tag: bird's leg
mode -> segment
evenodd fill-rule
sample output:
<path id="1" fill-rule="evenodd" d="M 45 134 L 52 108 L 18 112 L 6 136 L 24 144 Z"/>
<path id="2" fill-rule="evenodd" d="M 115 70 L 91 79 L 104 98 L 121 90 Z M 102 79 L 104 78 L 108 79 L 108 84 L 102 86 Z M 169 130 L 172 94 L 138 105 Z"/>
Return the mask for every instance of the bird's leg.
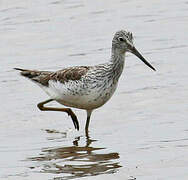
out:
<path id="1" fill-rule="evenodd" d="M 55 100 L 54 99 L 50 99 L 39 103 L 38 105 L 37 103 L 37 107 L 42 111 L 58 111 L 65 112 L 69 115 L 71 116 L 75 129 L 79 130 L 79 123 L 76 116 L 73 111 L 69 108 L 60 108 L 50 107 L 46 107 L 43 105 L 50 102 Z"/>
<path id="2" fill-rule="evenodd" d="M 90 117 L 91 117 L 92 110 L 87 110 L 87 119 L 85 127 L 86 136 L 88 133 L 89 125 L 90 121 Z"/>

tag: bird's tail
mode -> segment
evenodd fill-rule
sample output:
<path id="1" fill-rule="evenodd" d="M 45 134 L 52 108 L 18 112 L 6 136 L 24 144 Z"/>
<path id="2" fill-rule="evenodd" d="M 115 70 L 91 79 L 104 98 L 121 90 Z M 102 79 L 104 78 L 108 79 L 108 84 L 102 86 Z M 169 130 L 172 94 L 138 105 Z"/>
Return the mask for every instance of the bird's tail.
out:
<path id="1" fill-rule="evenodd" d="M 20 74 L 25 77 L 35 82 L 46 86 L 48 85 L 49 77 L 49 75 L 53 72 L 47 71 L 43 71 L 31 70 L 19 68 L 15 68 L 13 69 L 21 71 Z"/>
<path id="2" fill-rule="evenodd" d="M 23 76 L 28 78 L 32 80 L 34 78 L 40 75 L 41 74 L 40 71 L 32 70 L 23 69 L 19 68 L 13 68 L 16 70 L 22 71 L 19 73 Z"/>

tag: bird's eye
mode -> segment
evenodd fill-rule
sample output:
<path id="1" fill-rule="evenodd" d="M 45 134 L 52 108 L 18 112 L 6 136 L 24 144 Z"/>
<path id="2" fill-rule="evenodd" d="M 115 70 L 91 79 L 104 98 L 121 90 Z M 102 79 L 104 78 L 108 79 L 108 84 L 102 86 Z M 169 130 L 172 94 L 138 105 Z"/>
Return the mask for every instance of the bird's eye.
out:
<path id="1" fill-rule="evenodd" d="M 121 37 L 119 37 L 119 41 L 121 41 L 121 42 L 125 40 Z"/>

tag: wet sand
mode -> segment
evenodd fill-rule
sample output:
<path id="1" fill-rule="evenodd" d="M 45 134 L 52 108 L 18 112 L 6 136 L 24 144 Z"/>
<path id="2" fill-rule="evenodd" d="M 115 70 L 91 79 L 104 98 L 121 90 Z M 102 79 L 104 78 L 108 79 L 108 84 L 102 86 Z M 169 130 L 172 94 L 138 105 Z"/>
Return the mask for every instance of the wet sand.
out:
<path id="1" fill-rule="evenodd" d="M 139 180 L 188 180 L 187 166 L 188 162 L 188 80 L 187 61 L 188 41 L 188 4 L 186 0 L 175 1 L 165 0 L 139 1 L 133 0 L 109 1 L 105 0 L 101 2 L 91 1 L 45 0 L 35 1 L 29 0 L 24 2 L 20 0 L 13 1 L 2 1 L 0 8 L 0 53 L 1 57 L 0 66 L 0 97 L 1 101 L 0 116 L 0 180 L 15 180 L 47 179 L 51 180 L 86 179 L 102 180 L 106 179 Z M 74 110 L 78 116 L 81 127 L 79 132 L 75 131 L 70 117 L 63 113 L 53 112 L 42 112 L 37 109 L 36 104 L 41 101 L 45 100 L 49 97 L 36 85 L 21 77 L 12 69 L 16 67 L 46 70 L 57 70 L 67 66 L 84 65 L 92 65 L 107 61 L 110 57 L 111 42 L 114 32 L 120 29 L 129 29 L 135 36 L 135 45 L 149 62 L 156 68 L 156 72 L 152 71 L 133 55 L 127 54 L 125 68 L 114 96 L 106 105 L 94 112 L 91 120 L 89 137 L 85 135 L 84 128 L 86 117 L 86 112 L 79 110 Z M 60 106 L 55 103 L 50 104 L 54 106 Z"/>

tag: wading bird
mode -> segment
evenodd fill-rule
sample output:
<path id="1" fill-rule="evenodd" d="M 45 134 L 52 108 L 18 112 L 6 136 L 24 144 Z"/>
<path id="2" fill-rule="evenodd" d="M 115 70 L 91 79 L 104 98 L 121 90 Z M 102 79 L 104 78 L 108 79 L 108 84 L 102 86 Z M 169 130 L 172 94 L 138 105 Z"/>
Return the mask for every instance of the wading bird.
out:
<path id="1" fill-rule="evenodd" d="M 50 97 L 48 100 L 41 102 L 37 105 L 40 110 L 45 111 L 58 111 L 65 112 L 71 116 L 74 125 L 77 130 L 79 130 L 79 124 L 78 120 L 76 116 L 70 107 L 86 110 L 87 114 L 87 118 L 85 127 L 85 131 L 88 132 L 91 114 L 93 110 L 102 106 L 111 98 L 117 87 L 118 81 L 122 73 L 124 67 L 125 57 L 125 52 L 131 52 L 139 58 L 148 66 L 155 71 L 155 68 L 145 60 L 145 59 L 138 51 L 135 47 L 133 43 L 133 38 L 132 33 L 128 32 L 124 30 L 119 30 L 121 31 L 116 32 L 112 40 L 111 57 L 109 61 L 105 63 L 93 66 L 78 66 L 65 68 L 61 70 L 54 72 L 49 71 L 27 70 L 28 69 L 15 68 L 16 70 L 20 70 L 22 76 L 26 77 L 41 87 Z M 68 107 L 60 108 L 43 106 L 47 103 L 52 101 L 56 101 L 61 104 Z"/>

